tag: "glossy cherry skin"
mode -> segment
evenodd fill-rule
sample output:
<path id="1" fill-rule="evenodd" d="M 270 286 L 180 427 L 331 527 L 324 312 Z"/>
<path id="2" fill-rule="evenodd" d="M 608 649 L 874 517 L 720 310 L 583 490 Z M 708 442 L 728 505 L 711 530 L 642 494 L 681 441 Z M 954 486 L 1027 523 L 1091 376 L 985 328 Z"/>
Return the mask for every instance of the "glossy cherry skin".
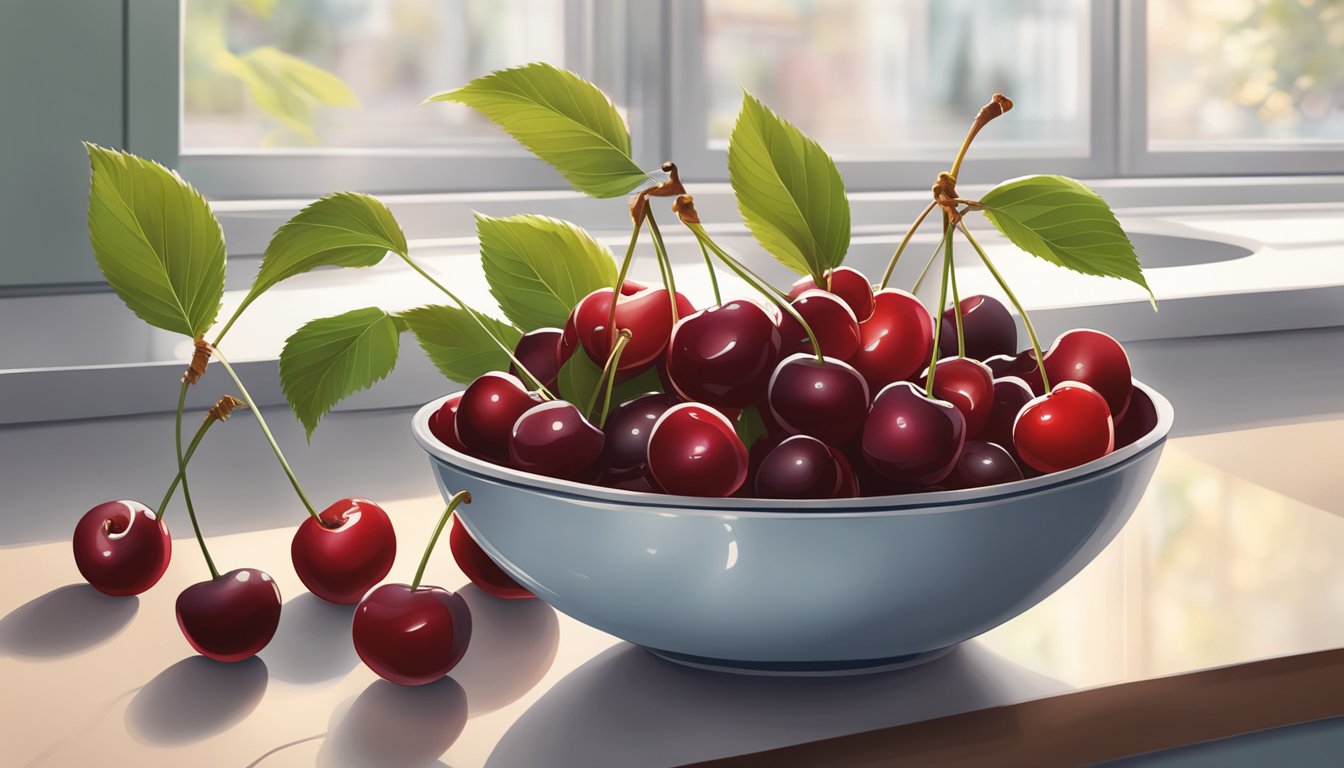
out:
<path id="1" fill-rule="evenodd" d="M 1021 410 L 1035 395 L 1027 384 L 1020 378 L 1013 376 L 994 379 L 994 400 L 988 419 L 978 435 L 979 440 L 997 444 L 1013 453 L 1012 431 L 1013 426 Z"/>
<path id="2" fill-rule="evenodd" d="M 972 440 L 966 442 L 953 471 L 947 480 L 947 485 L 954 489 L 965 489 L 985 487 L 1023 479 L 1022 471 L 1008 450 L 998 444 L 982 441 Z"/>
<path id="3" fill-rule="evenodd" d="M 527 390 L 518 378 L 506 373 L 492 371 L 481 375 L 464 390 L 455 417 L 455 429 L 457 437 L 468 453 L 499 463 L 507 462 L 509 455 L 509 445 L 514 425 L 522 414 L 540 402 L 539 398 Z"/>
<path id="4" fill-rule="evenodd" d="M 839 267 L 826 274 L 829 284 L 829 290 L 826 285 L 818 286 L 811 277 L 806 277 L 794 283 L 789 292 L 789 299 L 796 298 L 807 290 L 818 289 L 825 290 L 836 295 L 849 306 L 858 322 L 866 321 L 874 310 L 874 294 L 871 282 L 862 272 L 849 267 Z"/>
<path id="5" fill-rule="evenodd" d="M 597 461 L 602 452 L 604 441 L 603 432 L 588 421 L 575 405 L 559 400 L 537 404 L 521 415 L 514 425 L 509 443 L 510 466 L 524 471 L 567 480 L 584 481 L 593 479 L 599 471 Z"/>
<path id="6" fill-rule="evenodd" d="M 464 657 L 471 635 L 471 616 L 467 603 L 461 596 L 440 587 L 423 585 L 415 589 L 405 584 L 385 584 L 372 591 L 356 608 L 352 624 L 352 638 L 355 649 L 361 660 L 380 677 L 398 685 L 413 686 L 428 684 L 445 676 Z"/>
<path id="7" fill-rule="evenodd" d="M 747 450 L 737 435 L 731 422 L 714 408 L 698 403 L 681 403 L 665 411 L 654 424 L 647 450 L 647 464 L 650 478 L 656 487 L 669 494 L 709 497 L 727 497 L 736 492 L 745 481 L 748 468 Z"/>
<path id="8" fill-rule="evenodd" d="M 841 360 L 848 360 L 858 348 L 860 340 L 859 326 L 852 309 L 838 297 L 826 291 L 813 289 L 802 292 L 790 303 L 817 336 L 824 355 Z M 781 356 L 785 357 L 797 353 L 813 354 L 812 343 L 802 324 L 788 312 L 780 312 L 778 323 L 781 337 Z"/>
<path id="9" fill-rule="evenodd" d="M 1052 384 L 1066 380 L 1081 382 L 1093 388 L 1105 398 L 1114 418 L 1119 418 L 1124 412 L 1132 393 L 1132 374 L 1129 360 L 1123 347 L 1112 337 L 1102 332 L 1088 329 L 1075 329 L 1062 334 L 1045 354 L 1046 372 Z"/>
<path id="10" fill-rule="evenodd" d="M 960 302 L 964 337 L 965 356 L 982 361 L 997 355 L 1012 355 L 1017 348 L 1017 329 L 1013 317 L 1002 303 L 992 297 L 981 295 L 974 295 L 965 298 Z M 940 356 L 951 357 L 958 355 L 956 328 L 955 307 L 950 307 L 943 313 L 940 340 Z"/>
<path id="11" fill-rule="evenodd" d="M 645 477 L 648 440 L 654 424 L 665 411 L 681 401 L 675 395 L 664 393 L 646 393 L 623 403 L 612 411 L 604 425 L 605 441 L 600 462 L 603 468 L 601 484 L 633 490 L 643 490 L 647 485 Z"/>
<path id="12" fill-rule="evenodd" d="M 667 373 L 675 389 L 684 399 L 722 408 L 744 408 L 757 402 L 763 397 L 771 374 L 779 358 L 781 338 L 774 319 L 762 307 L 748 300 L 734 300 L 696 313 L 679 321 L 668 344 Z"/>
<path id="13" fill-rule="evenodd" d="M 923 390 L 908 382 L 897 382 L 887 386 L 875 398 L 862 434 L 862 451 L 867 463 L 882 476 L 904 486 L 927 486 L 941 482 L 952 470 L 964 444 L 966 429 L 964 416 L 952 403 L 926 397 Z"/>
<path id="14" fill-rule="evenodd" d="M 639 372 L 654 363 L 665 351 L 674 326 L 667 289 L 653 288 L 627 294 L 623 291 L 616 304 L 615 328 L 631 330 L 632 337 L 625 347 L 617 367 L 619 372 Z M 598 366 L 604 365 L 609 357 L 615 334 L 607 327 L 610 316 L 612 289 L 606 288 L 591 292 L 577 304 L 567 321 L 560 347 L 560 355 L 565 359 L 580 344 Z M 678 319 L 694 314 L 694 307 L 684 296 L 677 293 Z"/>
<path id="15" fill-rule="evenodd" d="M 461 571 L 478 587 L 494 597 L 505 599 L 521 599 L 534 598 L 535 595 L 520 585 L 496 564 L 471 536 L 458 519 L 454 518 L 449 543 L 455 561 Z"/>
<path id="16" fill-rule="evenodd" d="M 840 490 L 843 478 L 836 454 L 829 446 L 814 438 L 803 435 L 794 435 L 777 444 L 763 458 L 754 476 L 756 497 L 779 499 L 831 499 Z"/>
<path id="17" fill-rule="evenodd" d="M 467 449 L 457 437 L 456 428 L 456 414 L 460 405 L 463 392 L 452 393 L 430 417 L 428 424 L 429 430 L 438 440 L 450 448 L 463 453 L 467 453 Z"/>
<path id="18" fill-rule="evenodd" d="M 251 657 L 263 649 L 275 634 L 281 614 L 281 597 L 277 586 L 268 574 L 257 569 L 243 568 L 225 573 L 216 578 L 191 585 L 180 593 L 176 602 L 176 613 L 179 627 L 190 644 L 198 653 L 218 661 L 235 662 Z"/>
<path id="19" fill-rule="evenodd" d="M 539 328 L 524 334 L 514 348 L 514 356 L 550 392 L 557 393 L 557 381 L 559 370 L 569 358 L 571 354 L 562 354 L 561 345 L 563 331 L 558 328 Z M 508 372 L 529 384 L 532 383 L 511 363 Z"/>
<path id="20" fill-rule="evenodd" d="M 1139 388 L 1134 388 L 1129 403 L 1121 417 L 1115 421 L 1115 448 L 1118 449 L 1136 442 L 1156 428 L 1158 420 L 1156 409 L 1150 397 Z"/>
<path id="21" fill-rule="evenodd" d="M 934 374 L 934 397 L 950 402 L 960 410 L 966 421 L 966 433 L 968 440 L 977 437 L 987 422 L 994 402 L 994 386 L 992 373 L 987 366 L 975 359 L 951 357 L 937 361 Z M 927 372 L 923 381 L 927 382 Z"/>
<path id="22" fill-rule="evenodd" d="M 868 385 L 861 374 L 847 363 L 830 358 L 819 361 L 811 354 L 799 353 L 781 361 L 773 373 L 767 391 L 768 410 L 771 418 L 785 433 L 809 435 L 833 446 L 842 444 L 861 429 L 867 416 L 869 397 Z"/>
<path id="23" fill-rule="evenodd" d="M 310 516 L 300 525 L 292 541 L 291 556 L 297 575 L 308 590 L 321 599 L 335 604 L 353 604 L 385 577 L 392 567 L 396 551 L 395 532 L 387 514 L 380 506 L 366 499 L 346 498 L 333 503 L 319 514 L 320 521 Z"/>
<path id="24" fill-rule="evenodd" d="M 933 340 L 933 320 L 929 313 L 914 295 L 894 289 L 884 289 L 875 294 L 874 310 L 868 319 L 860 323 L 860 347 L 849 361 L 867 380 L 870 391 L 876 392 L 888 384 L 913 377 L 926 367 L 931 356 Z"/>
<path id="25" fill-rule="evenodd" d="M 171 556 L 172 542 L 167 526 L 152 510 L 137 501 L 119 500 L 101 503 L 84 514 L 76 525 L 73 536 L 74 559 L 81 576 L 98 591 L 111 596 L 130 596 L 145 592 L 159 581 L 168 566 Z"/>
<path id="26" fill-rule="evenodd" d="M 1110 410 L 1104 398 L 1090 386 L 1076 382 L 1066 381 L 1055 385 L 1050 393 L 1033 399 L 1024 407 L 1015 424 L 1013 434 L 1016 453 L 1026 464 L 1044 473 L 1059 471 L 1084 464 L 1109 454 L 1114 448 L 1114 428 Z"/>
<path id="27" fill-rule="evenodd" d="M 1016 377 L 1023 381 L 1036 396 L 1044 394 L 1044 387 L 1036 357 L 1033 349 L 1026 349 L 1014 355 L 999 355 L 988 358 L 984 362 L 989 367 L 995 378 Z"/>

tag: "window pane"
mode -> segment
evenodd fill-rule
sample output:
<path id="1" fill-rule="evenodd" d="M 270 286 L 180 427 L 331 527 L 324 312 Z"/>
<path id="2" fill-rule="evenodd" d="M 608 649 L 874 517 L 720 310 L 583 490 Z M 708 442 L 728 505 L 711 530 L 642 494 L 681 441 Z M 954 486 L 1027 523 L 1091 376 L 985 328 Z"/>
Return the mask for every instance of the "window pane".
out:
<path id="1" fill-rule="evenodd" d="M 1219 141 L 1344 140 L 1344 3 L 1339 0 L 1150 0 L 1148 7 L 1149 138 L 1155 142 Z"/>
<path id="2" fill-rule="evenodd" d="M 834 155 L 856 159 L 926 157 L 935 152 L 954 153 L 978 108 L 996 91 L 1005 92 L 1017 104 L 1011 118 L 996 123 L 975 145 L 980 153 L 1020 151 L 1025 145 L 1084 154 L 1088 145 L 1089 13 L 1087 0 L 1007 0 L 991 3 L 975 0 L 705 0 L 705 74 L 708 103 L 708 135 L 712 146 L 724 147 L 740 106 L 743 86 L 823 144 Z"/>

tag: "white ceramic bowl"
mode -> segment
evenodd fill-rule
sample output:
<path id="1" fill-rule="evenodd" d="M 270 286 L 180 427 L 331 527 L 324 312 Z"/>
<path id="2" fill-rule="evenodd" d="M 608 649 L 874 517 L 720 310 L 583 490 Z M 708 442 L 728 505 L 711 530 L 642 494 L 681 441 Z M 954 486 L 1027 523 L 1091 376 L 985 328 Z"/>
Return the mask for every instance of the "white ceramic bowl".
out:
<path id="1" fill-rule="evenodd" d="M 428 420 L 443 399 L 426 404 L 413 418 L 413 436 L 428 454 L 445 498 L 458 490 L 470 490 L 474 502 L 459 508 L 460 519 L 477 541 L 510 575 L 556 609 L 580 621 L 684 664 L 765 674 L 840 674 L 882 670 L 928 660 L 1030 608 L 1072 578 L 1112 540 L 1134 510 L 1152 475 L 1174 418 L 1169 401 L 1136 381 L 1154 403 L 1158 426 L 1138 441 L 1096 461 L 1065 471 L 990 488 L 836 500 L 711 499 L 622 491 L 542 477 L 491 464 L 447 448 L 429 433 Z"/>

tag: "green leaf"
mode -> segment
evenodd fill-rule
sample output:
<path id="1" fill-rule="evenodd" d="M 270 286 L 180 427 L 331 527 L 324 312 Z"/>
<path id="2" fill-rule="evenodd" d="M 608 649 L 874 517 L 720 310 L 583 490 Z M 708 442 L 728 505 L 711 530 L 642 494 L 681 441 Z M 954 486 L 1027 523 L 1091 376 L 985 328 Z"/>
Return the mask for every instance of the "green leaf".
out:
<path id="1" fill-rule="evenodd" d="M 310 204 L 279 228 L 267 246 L 260 269 L 247 298 L 248 303 L 274 285 L 290 277 L 324 266 L 351 267 L 369 267 L 378 264 L 389 251 L 405 255 L 408 249 L 405 237 L 392 213 L 376 198 L 361 193 L 343 192 L 326 196 Z"/>
<path id="2" fill-rule="evenodd" d="M 764 248 L 788 268 L 822 283 L 826 271 L 842 264 L 850 241 L 850 210 L 842 179 L 832 159 L 819 145 L 752 96 L 745 93 L 743 107 L 731 135 L 728 151 L 729 175 L 741 215 L 751 232 Z"/>
<path id="3" fill-rule="evenodd" d="M 433 95 L 426 102 L 447 101 L 462 103 L 479 111 L 544 161 L 553 166 L 577 190 L 598 198 L 621 196 L 649 179 L 631 158 L 629 131 L 613 104 L 598 87 L 572 73 L 542 62 L 490 73 L 458 89 Z"/>
<path id="4" fill-rule="evenodd" d="M 356 391 L 367 388 L 387 376 L 395 365 L 399 349 L 399 326 L 392 316 L 377 307 L 368 307 L 325 318 L 310 321 L 287 339 L 279 359 L 280 384 L 287 400 L 310 437 L 318 422 L 335 404 Z"/>
<path id="5" fill-rule="evenodd" d="M 596 289 L 612 287 L 616 278 L 615 261 L 609 249 L 578 226 L 568 222 L 537 215 L 520 215 L 498 218 L 477 214 L 477 230 L 484 272 L 492 293 L 505 315 L 525 331 L 546 327 L 562 327 L 578 301 Z"/>
<path id="6" fill-rule="evenodd" d="M 222 230 L 205 199 L 175 173 L 154 162 L 126 153 L 85 143 L 92 169 L 88 213 L 88 227 L 95 258 L 109 285 L 138 317 L 154 326 L 193 338 L 203 335 L 217 319 L 225 283 L 225 248 Z"/>
<path id="7" fill-rule="evenodd" d="M 448 378 L 459 383 L 467 384 L 486 371 L 508 370 L 511 359 L 466 311 L 460 308 L 440 305 L 430 305 L 401 312 L 399 317 L 411 330 L 433 364 Z M 511 350 L 516 346 L 522 334 L 517 328 L 488 316 L 480 315 L 482 321 L 494 336 Z"/>
<path id="8" fill-rule="evenodd" d="M 750 449 L 757 439 L 764 435 L 766 431 L 762 418 L 759 413 L 757 407 L 749 407 L 742 411 L 735 425 L 738 436 L 746 447 Z"/>
<path id="9" fill-rule="evenodd" d="M 650 368 L 632 379 L 618 383 L 613 392 L 612 402 L 614 406 L 626 402 L 640 395 L 647 393 L 664 391 L 664 387 L 655 368 Z"/>
<path id="10" fill-rule="evenodd" d="M 594 392 L 598 390 L 601 380 L 601 368 L 593 362 L 587 353 L 580 349 L 575 351 L 561 368 L 558 374 L 557 384 L 559 388 L 559 396 L 574 404 L 582 411 L 592 399 Z"/>
<path id="11" fill-rule="evenodd" d="M 259 47 L 238 56 L 225 50 L 219 51 L 212 61 L 218 69 L 235 77 L 243 83 L 257 106 L 310 144 L 318 144 L 318 137 L 313 128 L 313 107 L 318 104 L 341 107 L 358 106 L 358 98 L 340 78 L 324 69 L 272 47 Z"/>
<path id="12" fill-rule="evenodd" d="M 1107 203 L 1095 192 L 1076 180 L 1056 175 L 1026 176 L 1000 184 L 981 197 L 980 202 L 991 224 L 1024 251 L 1050 262 L 1084 274 L 1119 278 L 1133 282 L 1146 290 L 1155 309 L 1156 301 L 1147 283 L 1132 245 Z"/>

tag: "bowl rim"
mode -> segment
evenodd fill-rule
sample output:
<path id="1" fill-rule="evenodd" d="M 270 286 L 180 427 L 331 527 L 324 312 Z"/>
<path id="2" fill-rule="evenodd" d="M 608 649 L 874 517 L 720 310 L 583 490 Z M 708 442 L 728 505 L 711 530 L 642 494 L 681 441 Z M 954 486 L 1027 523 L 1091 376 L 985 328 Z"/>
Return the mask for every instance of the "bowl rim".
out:
<path id="1" fill-rule="evenodd" d="M 434 459 L 476 478 L 531 491 L 590 503 L 662 509 L 674 508 L 684 513 L 729 517 L 834 517 L 838 515 L 923 514 L 1042 492 L 1115 469 L 1161 446 L 1169 434 L 1175 417 L 1171 403 L 1154 389 L 1136 379 L 1132 383 L 1152 400 L 1157 416 L 1157 425 L 1140 439 L 1097 460 L 1059 472 L 984 488 L 837 499 L 779 499 L 694 497 L 618 489 L 541 476 L 494 464 L 453 450 L 434 437 L 427 426 L 431 415 L 453 394 L 442 396 L 423 405 L 412 417 L 412 434 L 417 443 Z"/>

